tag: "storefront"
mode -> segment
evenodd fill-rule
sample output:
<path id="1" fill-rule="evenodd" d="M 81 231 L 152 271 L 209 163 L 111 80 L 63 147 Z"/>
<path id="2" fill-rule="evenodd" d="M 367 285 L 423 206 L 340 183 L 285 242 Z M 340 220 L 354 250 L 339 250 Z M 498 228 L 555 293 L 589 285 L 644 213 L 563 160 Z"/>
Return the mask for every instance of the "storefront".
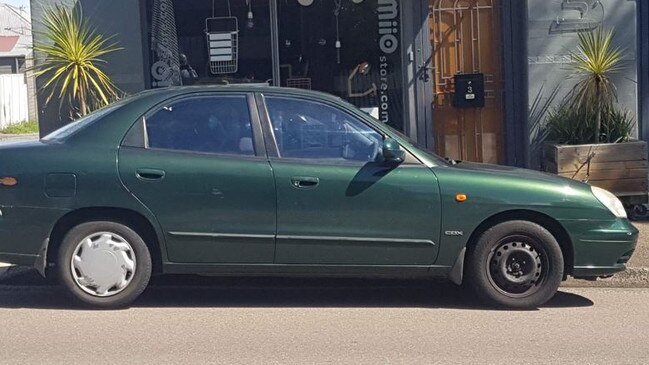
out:
<path id="1" fill-rule="evenodd" d="M 343 97 L 396 128 L 404 130 L 402 56 L 400 40 L 401 21 L 399 5 L 396 0 L 335 0 L 329 1 L 207 0 L 147 0 L 146 5 L 151 51 L 149 55 L 151 70 L 149 86 L 154 88 L 182 84 L 211 84 L 254 83 L 319 90 Z"/>
<path id="2" fill-rule="evenodd" d="M 311 89 L 338 95 L 439 153 L 450 158 L 525 166 L 531 165 L 527 119 L 528 101 L 540 86 L 566 77 L 561 65 L 566 45 L 573 45 L 578 32 L 585 31 L 596 23 L 623 28 L 621 39 L 635 49 L 646 26 L 640 2 L 621 0 L 547 2 L 539 0 L 163 0 L 66 1 L 83 7 L 84 13 L 106 35 L 114 34 L 125 50 L 109 59 L 108 70 L 122 90 L 131 93 L 144 89 L 181 85 L 253 83 Z M 634 53 L 632 71 L 622 77 L 623 101 L 638 115 L 639 136 L 648 116 L 643 114 L 643 91 L 636 81 L 648 71 L 637 72 L 644 59 Z M 51 107 L 42 110 L 50 118 L 56 111 Z M 45 130 L 58 126 L 44 121 Z M 36 8 L 32 12 L 36 19 L 39 13 Z"/>

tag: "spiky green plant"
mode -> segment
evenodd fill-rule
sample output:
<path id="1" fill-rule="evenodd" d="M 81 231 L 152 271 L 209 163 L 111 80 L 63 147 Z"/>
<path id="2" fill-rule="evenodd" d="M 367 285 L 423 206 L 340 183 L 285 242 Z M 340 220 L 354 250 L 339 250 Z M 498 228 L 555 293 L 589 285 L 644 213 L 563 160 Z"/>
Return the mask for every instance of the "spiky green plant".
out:
<path id="1" fill-rule="evenodd" d="M 577 145 L 591 142 L 595 133 L 595 110 L 583 108 L 572 108 L 566 105 L 561 105 L 548 113 L 545 126 L 545 131 L 549 139 L 561 144 Z M 619 143 L 629 141 L 636 121 L 628 110 L 620 109 L 614 106 L 601 114 L 601 130 L 596 143 Z"/>
<path id="2" fill-rule="evenodd" d="M 600 138 L 602 116 L 610 111 L 617 99 L 616 87 L 611 79 L 612 74 L 622 70 L 623 50 L 612 45 L 614 31 L 599 28 L 592 32 L 580 33 L 577 51 L 572 53 L 575 71 L 580 80 L 574 87 L 569 103 L 571 108 L 588 109 L 594 111 L 595 123 L 595 133 L 593 137 L 593 143 L 598 143 Z"/>
<path id="3" fill-rule="evenodd" d="M 588 143 L 593 140 L 594 128 L 594 113 L 592 109 L 588 109 L 572 108 L 565 105 L 562 105 L 549 112 L 546 121 L 546 131 L 550 140 L 560 144 L 576 145 Z"/>
<path id="4" fill-rule="evenodd" d="M 90 26 L 89 21 L 84 18 L 80 6 L 72 9 L 61 4 L 55 4 L 44 8 L 41 22 L 44 30 L 39 32 L 41 41 L 36 42 L 34 49 L 44 55 L 44 61 L 34 67 L 36 77 L 46 77 L 41 89 L 50 91 L 46 100 L 47 104 L 54 98 L 59 98 L 61 107 L 66 102 L 81 116 L 88 114 L 94 106 L 104 106 L 118 98 L 118 90 L 107 74 L 103 70 L 101 64 L 107 62 L 101 57 L 121 49 L 115 42 L 111 42 L 113 37 L 106 37 L 97 33 L 96 29 Z"/>
<path id="5" fill-rule="evenodd" d="M 602 120 L 601 141 L 608 143 L 615 143 L 628 142 L 633 132 L 633 129 L 636 122 L 630 111 L 622 109 L 613 108 Z"/>
<path id="6" fill-rule="evenodd" d="M 545 93 L 545 84 L 542 84 L 529 107 L 528 114 L 529 141 L 530 147 L 529 154 L 531 158 L 532 166 L 536 166 L 537 160 L 542 154 L 543 143 L 547 140 L 550 132 L 545 123 L 546 119 L 552 110 L 551 108 L 560 91 L 559 85 L 553 87 L 547 95 Z"/>

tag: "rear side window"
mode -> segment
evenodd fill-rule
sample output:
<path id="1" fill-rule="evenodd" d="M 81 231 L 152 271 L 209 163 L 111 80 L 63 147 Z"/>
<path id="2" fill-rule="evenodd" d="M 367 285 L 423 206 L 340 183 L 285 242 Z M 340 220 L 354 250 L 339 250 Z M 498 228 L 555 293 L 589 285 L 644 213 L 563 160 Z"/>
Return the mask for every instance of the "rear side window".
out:
<path id="1" fill-rule="evenodd" d="M 42 138 L 42 141 L 55 142 L 64 140 L 101 119 L 105 116 L 120 108 L 125 102 L 119 102 L 106 107 L 105 107 L 85 116 L 62 127 Z"/>
<path id="2" fill-rule="evenodd" d="M 209 153 L 239 155 L 255 155 L 253 135 L 247 99 L 245 96 L 205 96 L 178 101 L 165 106 L 145 119 L 148 148 Z"/>

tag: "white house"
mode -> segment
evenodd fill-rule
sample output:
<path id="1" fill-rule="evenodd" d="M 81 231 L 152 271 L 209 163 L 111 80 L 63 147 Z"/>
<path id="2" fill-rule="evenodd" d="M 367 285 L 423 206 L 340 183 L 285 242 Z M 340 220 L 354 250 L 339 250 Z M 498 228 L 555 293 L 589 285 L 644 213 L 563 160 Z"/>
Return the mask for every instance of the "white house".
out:
<path id="1" fill-rule="evenodd" d="M 34 83 L 31 77 L 26 77 L 26 71 L 31 63 L 32 43 L 31 21 L 28 12 L 23 8 L 19 8 L 0 2 L 0 129 L 10 124 L 36 118 Z"/>

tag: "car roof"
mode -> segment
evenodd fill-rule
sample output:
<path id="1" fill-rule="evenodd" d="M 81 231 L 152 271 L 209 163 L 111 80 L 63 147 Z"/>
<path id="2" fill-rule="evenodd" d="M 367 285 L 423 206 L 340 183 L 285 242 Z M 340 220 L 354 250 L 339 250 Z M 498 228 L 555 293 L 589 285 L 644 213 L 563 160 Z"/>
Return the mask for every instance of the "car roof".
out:
<path id="1" fill-rule="evenodd" d="M 343 101 L 340 97 L 323 92 L 304 89 L 270 86 L 263 84 L 230 84 L 228 85 L 211 85 L 189 86 L 175 86 L 163 88 L 146 90 L 134 95 L 149 96 L 157 94 L 163 94 L 167 96 L 176 94 L 181 95 L 190 93 L 211 92 L 227 92 L 250 93 L 265 93 L 282 94 L 288 96 L 311 96 L 317 98 L 338 102 Z"/>
<path id="2" fill-rule="evenodd" d="M 121 139 L 137 120 L 155 105 L 169 99 L 211 92 L 236 93 L 262 93 L 285 96 L 308 97 L 341 105 L 346 104 L 343 99 L 333 95 L 315 91 L 301 89 L 278 87 L 254 84 L 235 84 L 231 85 L 212 85 L 167 87 L 142 91 L 118 102 L 122 104 L 119 108 L 101 118 L 102 123 L 92 123 L 67 138 L 68 143 L 91 141 L 95 144 L 99 143 L 114 144 L 115 140 Z"/>

